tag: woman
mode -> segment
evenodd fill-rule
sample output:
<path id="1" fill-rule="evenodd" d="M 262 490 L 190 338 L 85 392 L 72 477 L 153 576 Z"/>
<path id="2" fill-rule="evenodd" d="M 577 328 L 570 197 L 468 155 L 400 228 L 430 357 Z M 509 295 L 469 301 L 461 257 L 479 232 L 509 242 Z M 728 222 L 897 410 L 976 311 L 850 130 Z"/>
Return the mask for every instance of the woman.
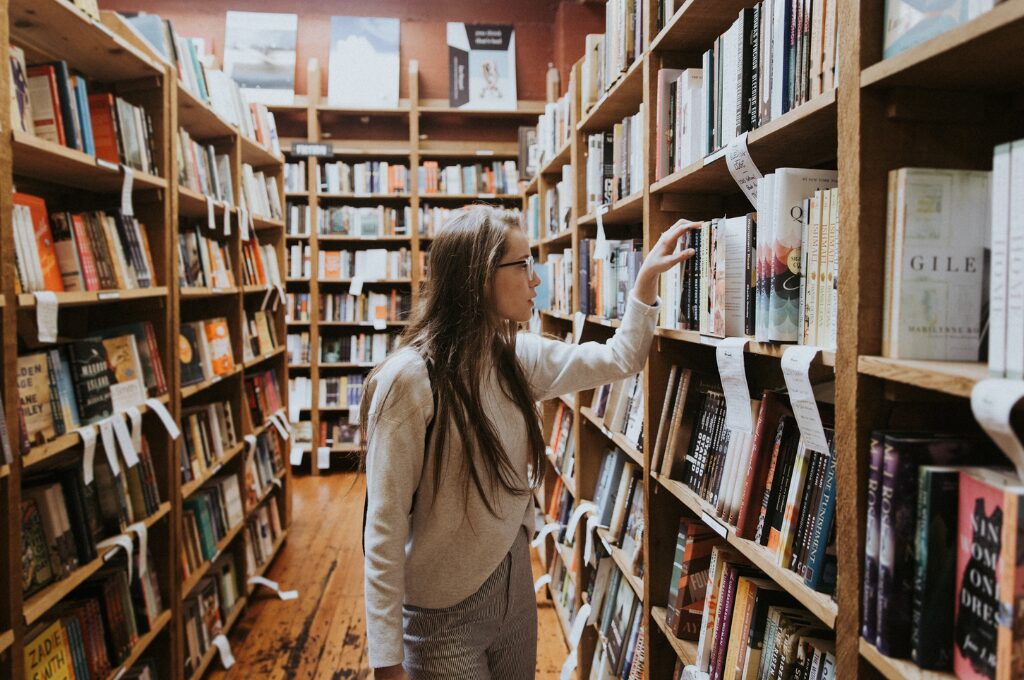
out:
<path id="1" fill-rule="evenodd" d="M 676 243 L 687 227 L 680 223 L 664 234 L 643 262 L 619 330 L 609 342 L 572 345 L 517 331 L 520 323 L 530 320 L 538 280 L 526 235 L 510 214 L 485 206 L 473 206 L 457 213 L 431 245 L 431 278 L 415 317 L 403 337 L 403 348 L 387 359 L 368 379 L 360 419 L 367 436 L 366 462 L 368 501 L 365 530 L 365 592 L 370 663 L 378 679 L 513 680 L 534 678 L 538 622 L 527 541 L 534 530 L 530 496 L 544 465 L 545 448 L 535 402 L 594 387 L 641 371 L 645 362 L 658 313 L 657 288 L 659 274 L 694 254 L 689 250 L 676 254 Z"/>

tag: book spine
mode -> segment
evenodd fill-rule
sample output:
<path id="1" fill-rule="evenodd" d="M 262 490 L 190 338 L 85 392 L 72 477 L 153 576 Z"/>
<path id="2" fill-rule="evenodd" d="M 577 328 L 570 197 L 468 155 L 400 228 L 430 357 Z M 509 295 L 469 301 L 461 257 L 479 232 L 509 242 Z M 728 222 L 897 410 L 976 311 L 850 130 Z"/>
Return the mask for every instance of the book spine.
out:
<path id="1" fill-rule="evenodd" d="M 902 657 L 910 653 L 909 642 L 911 623 L 913 584 L 905 588 L 905 580 L 913 575 L 913 524 L 917 494 L 916 463 L 909 454 L 905 455 L 897 446 L 886 443 L 884 454 L 880 503 L 878 585 L 876 645 L 880 652 L 889 656 Z"/>
<path id="2" fill-rule="evenodd" d="M 826 550 L 829 537 L 832 532 L 836 500 L 835 495 L 835 456 L 833 452 L 828 458 L 821 500 L 815 518 L 809 545 L 807 561 L 803 571 L 805 584 L 817 591 L 821 586 L 825 569 Z"/>

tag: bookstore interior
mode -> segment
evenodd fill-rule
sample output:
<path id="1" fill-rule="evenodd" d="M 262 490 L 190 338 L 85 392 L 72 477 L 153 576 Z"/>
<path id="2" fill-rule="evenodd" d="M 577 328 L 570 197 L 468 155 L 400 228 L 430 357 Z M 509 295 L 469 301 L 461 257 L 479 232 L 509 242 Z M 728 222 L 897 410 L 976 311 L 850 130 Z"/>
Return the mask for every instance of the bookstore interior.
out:
<path id="1" fill-rule="evenodd" d="M 137 0 L 0 0 L 9 52 L 0 117 L 0 247 L 3 384 L 0 399 L 0 679 L 188 680 L 234 672 L 269 677 L 235 660 L 256 637 L 246 614 L 270 600 L 281 613 L 318 593 L 287 590 L 305 551 L 303 525 L 319 521 L 316 488 L 344 474 L 359 482 L 366 443 L 358 419 L 366 377 L 394 351 L 429 285 L 431 244 L 463 206 L 480 203 L 507 209 L 527 236 L 539 285 L 529 332 L 572 345 L 607 342 L 621 328 L 643 258 L 674 224 L 692 223 L 678 246 L 694 255 L 660 276 L 656 330 L 641 374 L 536 404 L 546 451 L 531 498 L 536 527 L 530 546 L 538 607 L 552 614 L 539 633 L 558 661 L 537 678 L 689 680 L 1024 679 L 1024 348 L 1024 0 L 564 0 L 318 3 Z M 359 516 L 332 519 L 333 530 L 355 537 L 339 569 L 363 579 Z M 334 677 L 368 677 L 365 653 L 352 674 L 337 668 Z"/>

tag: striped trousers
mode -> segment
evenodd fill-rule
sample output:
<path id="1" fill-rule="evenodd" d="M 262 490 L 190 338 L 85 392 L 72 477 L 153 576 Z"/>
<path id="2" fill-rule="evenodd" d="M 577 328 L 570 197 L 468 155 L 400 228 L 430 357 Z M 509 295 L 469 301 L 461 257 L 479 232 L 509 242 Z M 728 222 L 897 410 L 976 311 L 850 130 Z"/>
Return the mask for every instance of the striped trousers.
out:
<path id="1" fill-rule="evenodd" d="M 476 593 L 456 605 L 438 610 L 403 605 L 405 658 L 404 668 L 412 680 L 528 680 L 535 677 L 537 645 L 537 613 L 526 530 L 521 529 L 509 553 Z"/>

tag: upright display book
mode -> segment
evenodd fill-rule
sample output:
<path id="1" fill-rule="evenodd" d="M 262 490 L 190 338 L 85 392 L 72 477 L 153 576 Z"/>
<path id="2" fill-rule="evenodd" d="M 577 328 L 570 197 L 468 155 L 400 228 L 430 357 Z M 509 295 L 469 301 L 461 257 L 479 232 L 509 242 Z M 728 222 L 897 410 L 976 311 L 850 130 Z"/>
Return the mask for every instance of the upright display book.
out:
<path id="1" fill-rule="evenodd" d="M 396 18 L 332 16 L 328 78 L 328 103 L 332 106 L 352 108 L 397 108 L 399 99 L 400 49 L 400 21 Z"/>
<path id="2" fill-rule="evenodd" d="M 447 36 L 449 59 L 449 102 L 451 107 L 470 110 L 517 110 L 515 42 L 515 31 L 512 26 L 491 24 L 468 24 L 460 22 L 448 22 L 447 27 Z"/>
<path id="3" fill-rule="evenodd" d="M 224 50 L 224 72 L 239 85 L 249 102 L 271 105 L 293 103 L 295 86 L 296 43 L 298 14 L 227 11 Z"/>

